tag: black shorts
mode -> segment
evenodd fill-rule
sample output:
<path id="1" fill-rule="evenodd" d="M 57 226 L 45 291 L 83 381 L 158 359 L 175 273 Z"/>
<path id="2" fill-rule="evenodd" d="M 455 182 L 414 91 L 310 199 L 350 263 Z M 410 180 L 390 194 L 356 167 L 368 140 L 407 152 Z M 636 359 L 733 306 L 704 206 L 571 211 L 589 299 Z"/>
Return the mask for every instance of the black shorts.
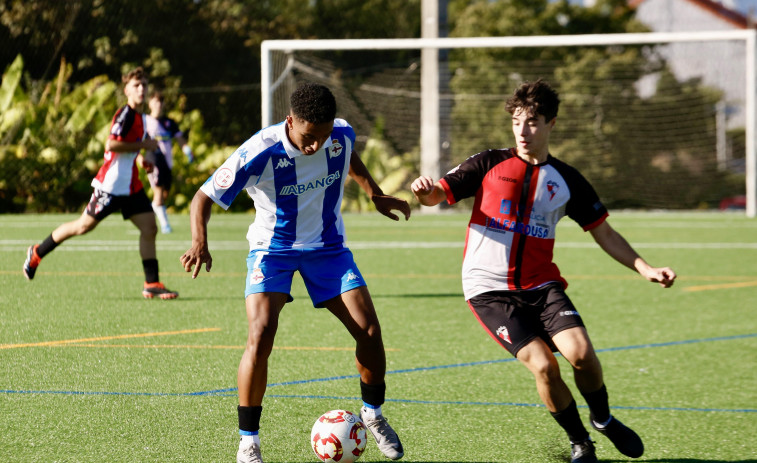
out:
<path id="1" fill-rule="evenodd" d="M 151 186 L 159 186 L 166 190 L 170 190 L 172 183 L 172 174 L 164 154 L 159 150 L 154 152 L 154 166 L 152 171 L 147 174 Z"/>
<path id="2" fill-rule="evenodd" d="M 584 326 L 582 319 L 560 284 L 552 283 L 534 290 L 502 291 L 488 292 L 475 296 L 468 301 L 469 307 L 487 332 L 515 357 L 519 350 L 537 337 L 544 340 L 554 353 L 558 351 L 551 339 L 554 335 L 568 328 Z"/>
<path id="3" fill-rule="evenodd" d="M 126 196 L 117 196 L 95 189 L 85 210 L 87 214 L 99 221 L 105 218 L 112 213 L 120 210 L 122 215 L 125 220 L 136 214 L 148 212 L 153 213 L 152 204 L 143 189 L 136 193 Z"/>

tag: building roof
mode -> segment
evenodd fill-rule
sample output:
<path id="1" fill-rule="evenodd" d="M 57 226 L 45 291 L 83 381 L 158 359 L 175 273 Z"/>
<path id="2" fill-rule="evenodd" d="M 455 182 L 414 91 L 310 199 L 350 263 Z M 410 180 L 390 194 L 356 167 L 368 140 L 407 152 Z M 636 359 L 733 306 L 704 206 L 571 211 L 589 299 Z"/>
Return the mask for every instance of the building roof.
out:
<path id="1" fill-rule="evenodd" d="M 717 1 L 711 0 L 681 0 L 692 4 L 710 13 L 714 16 L 730 24 L 735 27 L 742 29 L 754 28 L 755 24 L 753 20 L 737 11 L 729 8 Z M 649 0 L 628 0 L 629 7 L 636 8 L 641 4 Z"/>

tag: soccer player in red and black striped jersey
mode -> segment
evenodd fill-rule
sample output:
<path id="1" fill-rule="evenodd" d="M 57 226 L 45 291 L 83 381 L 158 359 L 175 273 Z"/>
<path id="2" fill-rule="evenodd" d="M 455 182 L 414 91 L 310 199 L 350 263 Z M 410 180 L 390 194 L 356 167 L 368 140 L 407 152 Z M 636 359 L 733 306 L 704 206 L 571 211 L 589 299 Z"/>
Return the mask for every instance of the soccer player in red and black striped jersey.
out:
<path id="1" fill-rule="evenodd" d="M 556 420 L 566 431 L 571 443 L 571 462 L 576 463 L 597 462 L 594 445 L 581 421 L 574 398 L 561 376 L 554 352 L 559 352 L 572 364 L 576 385 L 589 406 L 591 427 L 609 438 L 621 453 L 636 459 L 643 454 L 643 443 L 640 437 L 611 414 L 601 366 L 580 316 L 565 292 L 567 283 L 552 259 L 557 221 L 567 215 L 591 234 L 600 247 L 615 260 L 666 288 L 673 284 L 676 274 L 670 267 L 651 267 L 607 221 L 608 213 L 591 185 L 576 169 L 549 154 L 549 136 L 555 124 L 559 105 L 559 95 L 542 79 L 521 84 L 507 101 L 505 108 L 512 116 L 512 129 L 518 146 L 508 149 L 492 149 L 472 156 L 436 182 L 430 177 L 421 176 L 412 183 L 411 189 L 422 205 L 433 206 L 445 201 L 452 204 L 469 197 L 475 198 L 466 238 L 462 276 L 464 295 L 472 312 L 486 331 L 532 372 L 541 399 Z"/>
<path id="2" fill-rule="evenodd" d="M 146 138 L 143 114 L 138 110 L 144 103 L 148 83 L 146 74 L 140 66 L 122 77 L 127 104 L 118 110 L 113 118 L 104 156 L 104 162 L 92 182 L 94 191 L 84 212 L 78 219 L 60 225 L 41 243 L 29 247 L 22 271 L 28 280 L 33 279 L 41 259 L 68 238 L 89 233 L 106 217 L 112 213 L 120 211 L 124 219 L 130 219 L 140 231 L 139 246 L 145 277 L 142 293 L 144 298 L 175 299 L 179 293 L 166 289 L 159 279 L 158 262 L 156 256 L 156 241 L 157 227 L 152 205 L 145 192 L 138 174 L 138 164 L 149 172 L 153 163 L 141 157 L 140 150 L 156 150 L 158 141 Z"/>

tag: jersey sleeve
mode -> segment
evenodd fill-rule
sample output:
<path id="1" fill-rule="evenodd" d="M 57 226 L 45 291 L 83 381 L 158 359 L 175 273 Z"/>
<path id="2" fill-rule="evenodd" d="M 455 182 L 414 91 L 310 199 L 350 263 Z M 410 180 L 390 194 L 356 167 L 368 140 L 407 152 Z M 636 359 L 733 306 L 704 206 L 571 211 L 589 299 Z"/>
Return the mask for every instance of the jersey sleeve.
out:
<path id="1" fill-rule="evenodd" d="M 127 105 L 118 110 L 114 116 L 111 125 L 109 137 L 111 139 L 122 141 L 136 141 L 134 140 L 128 140 L 131 131 L 134 126 L 135 118 L 137 114 Z"/>
<path id="2" fill-rule="evenodd" d="M 445 175 L 440 182 L 445 191 L 448 203 L 451 205 L 464 199 L 470 197 L 475 196 L 482 184 L 484 177 L 488 170 L 488 163 L 492 150 L 475 154 L 464 161 Z"/>
<path id="3" fill-rule="evenodd" d="M 206 181 L 200 189 L 225 210 L 229 208 L 233 201 L 242 190 L 256 184 L 271 157 L 264 152 L 257 155 L 250 153 L 250 140 L 244 144 L 239 147 Z"/>
<path id="4" fill-rule="evenodd" d="M 579 171 L 560 162 L 556 167 L 560 170 L 562 175 L 569 181 L 571 196 L 566 206 L 566 214 L 581 226 L 585 231 L 589 231 L 599 225 L 608 217 L 609 213 L 593 187 Z"/>

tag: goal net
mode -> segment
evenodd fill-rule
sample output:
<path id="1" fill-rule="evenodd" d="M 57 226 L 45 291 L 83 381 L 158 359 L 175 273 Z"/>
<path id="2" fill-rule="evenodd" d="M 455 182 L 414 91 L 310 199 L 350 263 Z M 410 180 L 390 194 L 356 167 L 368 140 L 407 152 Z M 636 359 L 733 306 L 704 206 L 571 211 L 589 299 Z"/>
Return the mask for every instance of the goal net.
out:
<path id="1" fill-rule="evenodd" d="M 486 149 L 515 146 L 504 102 L 521 81 L 544 78 L 560 92 L 561 105 L 550 143 L 551 154 L 577 167 L 593 184 L 609 208 L 683 209 L 745 207 L 748 216 L 755 216 L 755 31 L 516 37 L 417 39 L 265 41 L 262 47 L 262 118 L 265 125 L 283 120 L 289 109 L 288 96 L 300 81 L 309 80 L 327 84 L 337 96 L 340 116 L 350 121 L 358 135 L 358 152 L 368 149 L 380 165 L 401 157 L 414 167 L 397 186 L 405 190 L 419 171 L 444 173 L 469 156 Z M 426 104 L 438 105 L 438 140 L 423 137 Z M 424 75 L 421 56 L 431 50 L 439 67 Z M 435 100 L 423 99 L 431 86 Z"/>

